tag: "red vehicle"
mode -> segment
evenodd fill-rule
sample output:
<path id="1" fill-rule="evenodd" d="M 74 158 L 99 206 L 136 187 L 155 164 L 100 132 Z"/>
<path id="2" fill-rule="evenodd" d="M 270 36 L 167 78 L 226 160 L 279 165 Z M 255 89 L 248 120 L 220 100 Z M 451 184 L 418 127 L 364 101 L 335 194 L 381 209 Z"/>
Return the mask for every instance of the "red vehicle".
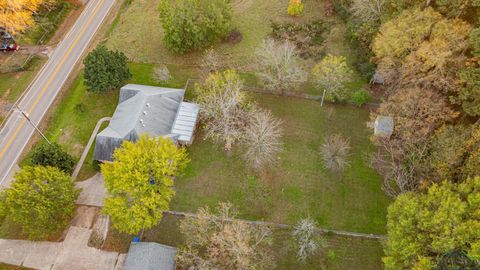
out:
<path id="1" fill-rule="evenodd" d="M 19 46 L 15 43 L 9 43 L 5 42 L 0 45 L 0 51 L 4 52 L 13 51 L 17 51 L 19 50 Z"/>
<path id="2" fill-rule="evenodd" d="M 19 47 L 15 42 L 11 34 L 8 33 L 4 27 L 0 27 L 0 51 L 5 52 L 12 51 L 16 51 L 20 48 Z"/>

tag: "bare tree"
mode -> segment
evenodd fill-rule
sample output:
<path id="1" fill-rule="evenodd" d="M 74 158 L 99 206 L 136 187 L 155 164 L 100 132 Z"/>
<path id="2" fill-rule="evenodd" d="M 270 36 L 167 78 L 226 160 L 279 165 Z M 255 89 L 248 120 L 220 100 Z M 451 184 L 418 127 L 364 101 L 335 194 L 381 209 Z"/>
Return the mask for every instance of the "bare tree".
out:
<path id="1" fill-rule="evenodd" d="M 335 172 L 339 172 L 345 169 L 349 165 L 349 161 L 347 159 L 350 149 L 349 141 L 341 136 L 340 134 L 335 134 L 327 137 L 324 141 L 321 147 L 321 155 L 324 162 L 325 167 Z"/>
<path id="2" fill-rule="evenodd" d="M 351 7 L 351 11 L 353 15 L 361 21 L 364 22 L 372 21 L 376 21 L 380 20 L 385 4 L 386 0 L 353 0 Z"/>
<path id="3" fill-rule="evenodd" d="M 271 111 L 259 110 L 250 114 L 249 124 L 245 130 L 244 143 L 246 147 L 246 152 L 244 153 L 244 157 L 251 166 L 255 169 L 260 169 L 275 163 L 277 155 L 282 149 L 282 145 L 281 138 L 282 136 L 281 121 L 274 118 L 270 112 Z"/>
<path id="4" fill-rule="evenodd" d="M 223 143 L 226 151 L 231 150 L 232 146 L 236 142 L 242 137 L 247 121 L 247 114 L 244 107 L 247 105 L 246 97 L 243 91 L 243 82 L 234 70 L 227 70 L 225 71 L 212 74 L 208 77 L 204 85 L 196 85 L 195 90 L 197 103 L 200 105 L 201 118 L 205 121 L 206 137 Z"/>
<path id="5" fill-rule="evenodd" d="M 202 73 L 205 78 L 210 74 L 219 71 L 221 68 L 221 63 L 220 58 L 217 52 L 212 48 L 206 50 L 203 55 L 201 63 Z"/>
<path id="6" fill-rule="evenodd" d="M 257 49 L 256 53 L 258 65 L 257 73 L 264 83 L 267 89 L 273 92 L 282 93 L 287 89 L 294 88 L 299 84 L 306 80 L 306 74 L 300 66 L 295 45 L 289 41 L 277 42 L 271 38 L 263 41 L 262 45 Z"/>
<path id="7" fill-rule="evenodd" d="M 300 220 L 295 226 L 292 231 L 292 235 L 295 241 L 297 249 L 297 259 L 302 262 L 305 262 L 309 256 L 315 255 L 319 248 L 325 247 L 325 241 L 320 237 L 317 226 L 316 222 L 309 218 L 305 218 Z"/>
<path id="8" fill-rule="evenodd" d="M 235 219 L 238 213 L 230 203 L 220 203 L 216 209 L 216 213 L 212 213 L 208 208 L 200 208 L 195 216 L 187 217 L 180 222 L 180 230 L 185 237 L 186 243 L 185 247 L 181 248 L 177 258 L 181 269 L 273 269 L 273 263 L 272 256 L 270 252 L 271 238 L 271 231 L 267 226 L 247 224 L 243 221 Z"/>
<path id="9" fill-rule="evenodd" d="M 384 181 L 382 187 L 386 194 L 393 198 L 405 192 L 417 190 L 420 185 L 420 178 L 422 180 L 423 162 L 427 155 L 428 148 L 426 142 L 414 144 L 398 140 L 383 138 L 379 138 L 374 141 L 379 147 L 376 153 L 373 154 L 371 158 L 371 164 L 373 168 L 377 170 L 380 175 L 382 175 Z"/>

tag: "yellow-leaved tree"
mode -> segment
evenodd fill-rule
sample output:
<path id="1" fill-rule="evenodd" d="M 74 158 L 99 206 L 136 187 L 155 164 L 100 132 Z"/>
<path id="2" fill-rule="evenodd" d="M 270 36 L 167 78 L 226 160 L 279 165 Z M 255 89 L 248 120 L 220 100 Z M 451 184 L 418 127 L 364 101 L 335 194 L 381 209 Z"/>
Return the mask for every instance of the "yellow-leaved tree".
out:
<path id="1" fill-rule="evenodd" d="M 10 33 L 15 34 L 23 31 L 34 24 L 33 16 L 39 9 L 43 5 L 47 5 L 51 6 L 56 0 L 0 0 L 0 27 L 6 28 Z"/>

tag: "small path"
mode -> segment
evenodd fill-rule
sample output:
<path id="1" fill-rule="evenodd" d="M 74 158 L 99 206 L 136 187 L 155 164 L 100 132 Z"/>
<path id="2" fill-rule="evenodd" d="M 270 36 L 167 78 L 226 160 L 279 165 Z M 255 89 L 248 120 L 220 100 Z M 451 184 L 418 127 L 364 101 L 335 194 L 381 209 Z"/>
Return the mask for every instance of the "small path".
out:
<path id="1" fill-rule="evenodd" d="M 104 184 L 103 176 L 99 173 L 89 179 L 81 182 L 76 182 L 76 186 L 82 190 L 76 202 L 77 204 L 82 205 L 90 206 L 103 207 L 104 203 L 104 200 L 106 192 Z"/>
<path id="2" fill-rule="evenodd" d="M 20 46 L 20 49 L 16 52 L 23 54 L 41 55 L 48 56 L 50 55 L 53 49 L 51 46 L 39 45 L 22 45 L 24 46 Z"/>
<path id="3" fill-rule="evenodd" d="M 111 119 L 111 117 L 104 117 L 99 120 L 96 125 L 94 131 L 93 131 L 89 140 L 85 148 L 79 161 L 76 166 L 72 175 L 72 180 L 76 180 L 77 177 L 85 160 L 92 145 L 101 126 L 104 122 L 112 120 Z"/>

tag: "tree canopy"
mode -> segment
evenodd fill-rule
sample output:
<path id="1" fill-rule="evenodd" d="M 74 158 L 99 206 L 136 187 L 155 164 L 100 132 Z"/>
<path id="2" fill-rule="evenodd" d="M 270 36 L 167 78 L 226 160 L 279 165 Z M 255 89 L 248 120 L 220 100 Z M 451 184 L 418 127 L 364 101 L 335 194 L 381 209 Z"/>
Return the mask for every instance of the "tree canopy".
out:
<path id="1" fill-rule="evenodd" d="M 200 113 L 202 118 L 205 122 L 205 128 L 207 132 L 206 137 L 224 144 L 226 150 L 230 150 L 235 142 L 239 141 L 243 134 L 243 130 L 247 123 L 247 117 L 246 110 L 248 106 L 247 96 L 243 90 L 243 81 L 235 70 L 226 70 L 226 71 L 210 74 L 203 85 L 196 85 L 195 89 L 196 101 L 200 106 Z"/>
<path id="2" fill-rule="evenodd" d="M 0 25 L 6 28 L 10 32 L 14 34 L 18 33 L 23 31 L 34 24 L 35 22 L 33 17 L 34 15 L 42 5 L 49 5 L 54 4 L 55 0 L 0 0 Z"/>
<path id="3" fill-rule="evenodd" d="M 5 190 L 3 195 L 4 201 L 3 201 L 5 213 L 16 223 L 20 224 L 24 232 L 31 238 L 37 238 L 47 236 L 57 232 L 65 227 L 69 222 L 75 210 L 75 201 L 78 196 L 80 191 L 75 186 L 70 176 L 59 170 L 58 168 L 38 166 L 32 167 L 28 166 L 21 169 L 14 177 L 11 188 Z"/>
<path id="4" fill-rule="evenodd" d="M 312 73 L 314 81 L 326 92 L 325 99 L 332 102 L 336 101 L 343 102 L 350 100 L 351 94 L 345 84 L 352 80 L 353 73 L 352 69 L 347 65 L 346 58 L 342 56 L 336 56 L 329 54 L 324 58 L 313 68 Z"/>
<path id="5" fill-rule="evenodd" d="M 394 117 L 395 123 L 394 138 L 404 142 L 415 143 L 426 139 L 439 127 L 443 124 L 456 118 L 459 115 L 449 107 L 445 99 L 439 94 L 431 90 L 416 88 L 403 89 L 391 95 L 386 102 L 382 103 L 377 111 L 378 115 L 388 115 Z"/>
<path id="6" fill-rule="evenodd" d="M 240 220 L 236 220 L 238 213 L 230 203 L 220 203 L 213 213 L 209 208 L 200 208 L 197 212 L 197 216 L 190 216 L 183 219 L 180 224 L 180 230 L 185 238 L 185 246 L 180 248 L 178 258 L 180 266 L 186 269 L 270 269 L 274 267 L 271 253 L 272 235 L 271 229 L 264 225 L 252 225 Z"/>
<path id="7" fill-rule="evenodd" d="M 397 17 L 385 23 L 373 43 L 373 50 L 380 72 L 395 89 L 414 86 L 433 89 L 445 93 L 451 93 L 459 90 L 456 74 L 464 65 L 466 59 L 464 52 L 470 47 L 469 36 L 472 27 L 467 23 L 459 19 L 449 19 L 444 17 L 432 8 L 427 8 L 423 10 L 418 9 L 406 10 Z"/>
<path id="8" fill-rule="evenodd" d="M 440 184 L 433 184 L 426 193 L 416 193 L 410 192 L 400 195 L 388 209 L 387 224 L 388 239 L 386 243 L 383 261 L 387 270 L 416 269 L 431 269 L 436 265 L 438 256 L 456 250 L 463 250 L 473 259 L 480 260 L 480 215 L 480 177 L 475 177 L 458 184 L 445 181 Z"/>
<path id="9" fill-rule="evenodd" d="M 42 143 L 34 149 L 31 159 L 32 164 L 36 165 L 56 167 L 63 171 L 67 173 L 72 173 L 75 162 L 72 156 L 65 151 L 59 144 L 55 143 L 50 144 Z"/>
<path id="10" fill-rule="evenodd" d="M 101 164 L 101 170 L 104 177 L 108 196 L 105 200 L 104 212 L 110 216 L 114 227 L 120 231 L 131 234 L 137 233 L 144 228 L 148 229 L 158 224 L 161 220 L 164 211 L 168 210 L 171 199 L 175 193 L 172 187 L 174 183 L 174 177 L 181 172 L 188 162 L 185 148 L 178 148 L 170 138 L 149 138 L 148 135 L 144 135 L 136 142 L 125 141 L 120 148 L 116 149 L 113 155 L 114 159 L 112 163 Z"/>
<path id="11" fill-rule="evenodd" d="M 88 90 L 102 92 L 121 87 L 125 81 L 131 78 L 131 74 L 127 65 L 128 61 L 127 57 L 121 52 L 108 50 L 105 46 L 102 45 L 90 52 L 84 60 L 85 69 L 84 74 L 85 84 Z"/>
<path id="12" fill-rule="evenodd" d="M 164 40 L 168 48 L 177 53 L 185 53 L 192 50 L 202 48 L 210 44 L 219 38 L 224 37 L 230 29 L 232 13 L 231 1 L 227 0 L 162 0 L 159 7 L 160 13 L 160 20 L 165 33 Z"/>

